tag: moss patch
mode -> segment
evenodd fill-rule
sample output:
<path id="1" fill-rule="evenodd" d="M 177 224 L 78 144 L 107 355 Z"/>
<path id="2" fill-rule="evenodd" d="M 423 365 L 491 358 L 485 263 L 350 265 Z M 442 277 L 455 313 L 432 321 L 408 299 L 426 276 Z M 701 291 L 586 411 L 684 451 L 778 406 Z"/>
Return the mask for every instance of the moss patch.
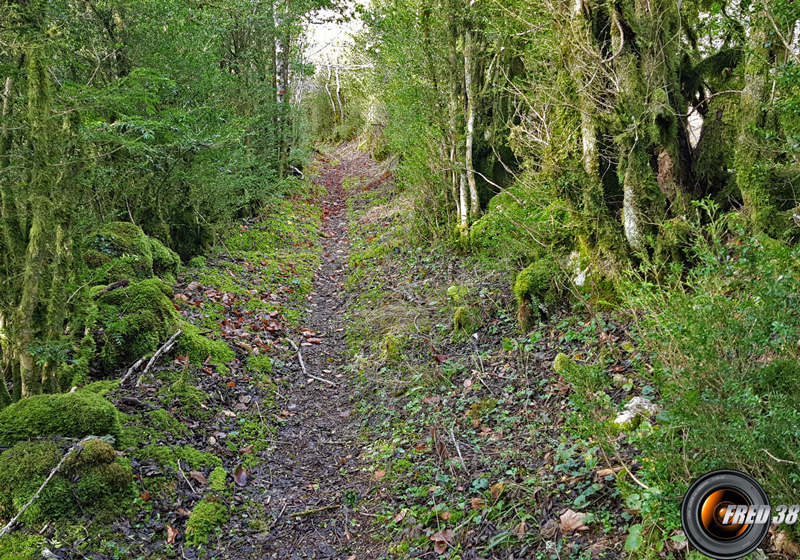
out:
<path id="1" fill-rule="evenodd" d="M 209 538 L 213 532 L 227 522 L 228 518 L 228 512 L 226 507 L 219 499 L 212 497 L 207 497 L 198 503 L 193 510 L 187 523 L 185 532 L 187 543 L 194 545 L 204 543 L 208 543 Z"/>
<path id="2" fill-rule="evenodd" d="M 58 435 L 66 437 L 81 438 L 90 435 L 110 435 L 118 438 L 121 432 L 121 426 L 116 408 L 102 396 L 88 391 L 78 391 L 74 393 L 36 395 L 21 400 L 0 411 L 0 445 L 12 445 L 20 441 L 34 437 L 49 437 Z"/>
<path id="3" fill-rule="evenodd" d="M 216 467 L 212 472 L 209 478 L 209 489 L 220 492 L 225 490 L 226 488 L 227 473 L 223 467 Z"/>
<path id="4" fill-rule="evenodd" d="M 210 363 L 222 366 L 235 358 L 235 354 L 225 341 L 210 339 L 200 334 L 200 328 L 188 324 L 183 327 L 183 332 L 179 339 L 180 347 L 182 351 L 186 353 L 193 364 L 198 365 L 203 364 L 207 358 L 210 358 Z"/>
<path id="5" fill-rule="evenodd" d="M 109 444 L 101 440 L 90 440 L 84 444 L 81 453 L 73 452 L 61 469 L 51 480 L 34 503 L 28 508 L 23 516 L 24 521 L 34 523 L 67 517 L 79 513 L 82 509 L 104 517 L 123 510 L 134 496 L 133 475 L 129 460 L 120 458 Z M 26 504 L 60 460 L 64 451 L 60 445 L 52 441 L 20 442 L 0 456 L 0 516 L 10 517 Z"/>
<path id="6" fill-rule="evenodd" d="M 0 539 L 0 560 L 33 560 L 41 558 L 41 551 L 44 547 L 46 542 L 44 538 L 38 535 L 33 535 L 18 532 L 9 534 Z"/>
<path id="7" fill-rule="evenodd" d="M 193 469 L 199 469 L 205 467 L 213 467 L 222 466 L 222 460 L 214 454 L 202 452 L 190 446 L 183 446 L 181 445 L 171 446 L 159 444 L 150 444 L 141 449 L 139 456 L 144 460 L 150 459 L 155 461 L 162 465 L 177 469 L 177 462 L 179 458 Z"/>

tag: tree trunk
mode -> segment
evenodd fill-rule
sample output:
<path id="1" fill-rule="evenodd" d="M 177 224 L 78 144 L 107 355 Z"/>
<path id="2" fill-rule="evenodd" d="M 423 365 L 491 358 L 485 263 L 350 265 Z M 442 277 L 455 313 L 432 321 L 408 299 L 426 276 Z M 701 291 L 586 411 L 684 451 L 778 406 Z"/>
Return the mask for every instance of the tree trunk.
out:
<path id="1" fill-rule="evenodd" d="M 480 205 L 475 178 L 475 174 L 473 166 L 473 145 L 475 118 L 475 98 L 473 68 L 473 42 L 472 33 L 468 24 L 464 38 L 464 66 L 465 92 L 467 100 L 467 106 L 465 159 L 466 175 L 469 188 L 470 204 L 470 220 L 474 221 L 480 216 Z"/>

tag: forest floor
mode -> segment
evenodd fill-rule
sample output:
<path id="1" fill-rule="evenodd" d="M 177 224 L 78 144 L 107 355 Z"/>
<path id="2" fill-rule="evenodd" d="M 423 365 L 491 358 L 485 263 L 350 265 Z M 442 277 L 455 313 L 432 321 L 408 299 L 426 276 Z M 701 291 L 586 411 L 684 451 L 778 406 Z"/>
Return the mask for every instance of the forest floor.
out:
<path id="1" fill-rule="evenodd" d="M 602 393 L 601 415 L 610 419 L 629 397 L 653 393 L 635 374 L 649 365 L 629 336 L 630 317 L 564 309 L 526 333 L 519 333 L 509 270 L 423 239 L 414 243 L 413 200 L 391 177 L 392 161 L 378 163 L 351 144 L 317 154 L 305 187 L 261 216 L 241 223 L 204 267 L 185 270 L 175 288 L 175 306 L 186 321 L 235 352 L 235 359 L 195 366 L 182 355 L 140 377 L 134 387 L 110 390 L 107 395 L 125 415 L 125 436 L 120 447 L 131 462 L 141 492 L 124 515 L 105 525 L 99 520 L 65 534 L 47 526 L 41 532 L 52 558 L 274 559 L 281 560 L 403 558 L 589 560 L 622 558 L 631 538 L 646 539 L 648 534 L 628 532 L 636 523 L 645 491 L 634 474 L 649 466 L 625 433 L 594 433 L 596 419 L 582 416 L 581 403 Z M 677 529 L 659 546 L 681 554 L 687 545 Z M 591 363 L 590 377 L 571 378 L 569 362 Z"/>

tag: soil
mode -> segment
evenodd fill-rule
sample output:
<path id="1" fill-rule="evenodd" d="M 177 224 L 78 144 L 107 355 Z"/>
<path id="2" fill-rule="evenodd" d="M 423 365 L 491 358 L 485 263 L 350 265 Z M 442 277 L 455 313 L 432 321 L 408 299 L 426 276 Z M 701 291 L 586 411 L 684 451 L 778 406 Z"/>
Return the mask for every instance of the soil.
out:
<path id="1" fill-rule="evenodd" d="M 275 520 L 273 529 L 252 544 L 258 558 L 292 559 L 377 558 L 382 555 L 381 546 L 368 536 L 369 527 L 375 516 L 357 505 L 374 486 L 360 463 L 359 425 L 351 401 L 355 381 L 353 373 L 346 367 L 344 314 L 347 307 L 344 286 L 349 250 L 345 192 L 342 183 L 345 178 L 366 175 L 375 164 L 366 154 L 352 154 L 340 163 L 323 158 L 319 176 L 312 180 L 326 189 L 327 194 L 323 203 L 323 243 L 322 262 L 314 280 L 314 289 L 309 296 L 309 310 L 303 328 L 312 330 L 320 344 L 296 340 L 303 363 L 294 360 L 291 381 L 283 383 L 281 393 L 285 400 L 283 408 L 288 414 L 286 423 L 277 432 L 274 450 L 268 459 L 271 488 L 262 499 Z M 314 379 L 310 376 L 326 380 L 334 385 Z"/>

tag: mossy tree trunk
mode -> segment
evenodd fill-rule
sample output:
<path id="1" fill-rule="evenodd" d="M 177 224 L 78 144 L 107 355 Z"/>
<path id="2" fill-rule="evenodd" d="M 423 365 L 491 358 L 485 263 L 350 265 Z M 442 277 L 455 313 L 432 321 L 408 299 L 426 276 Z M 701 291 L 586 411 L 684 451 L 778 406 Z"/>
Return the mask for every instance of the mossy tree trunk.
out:
<path id="1" fill-rule="evenodd" d="M 643 252 L 649 249 L 648 238 L 657 237 L 660 223 L 671 215 L 681 215 L 685 212 L 686 178 L 690 163 L 686 130 L 678 116 L 685 113 L 686 103 L 682 96 L 678 76 L 680 44 L 677 7 L 671 0 L 626 0 L 614 14 L 618 22 L 615 33 L 619 42 L 624 44 L 614 62 L 619 84 L 619 125 L 622 132 L 619 142 L 619 173 L 623 189 L 623 225 L 626 239 L 634 251 Z"/>
<path id="2" fill-rule="evenodd" d="M 613 172 L 616 165 L 608 153 L 600 149 L 602 139 L 612 134 L 609 124 L 609 110 L 616 102 L 613 86 L 612 62 L 624 45 L 624 37 L 618 35 L 614 39 L 610 30 L 619 26 L 611 20 L 617 18 L 613 8 L 602 2 L 591 5 L 583 0 L 577 0 L 571 7 L 569 36 L 562 48 L 572 79 L 576 82 L 581 125 L 581 163 L 586 175 L 583 182 L 581 216 L 579 222 L 579 240 L 583 248 L 590 252 L 599 249 L 603 258 L 619 259 L 627 255 L 627 248 L 620 225 L 614 221 L 613 210 L 615 191 L 619 189 Z M 614 181 L 612 192 L 605 185 Z"/>
<path id="3" fill-rule="evenodd" d="M 780 51 L 784 49 L 775 38 L 772 24 L 762 4 L 757 2 L 751 16 L 750 33 L 746 50 L 744 72 L 744 84 L 739 109 L 739 125 L 734 157 L 736 172 L 736 183 L 740 190 L 745 207 L 753 224 L 759 230 L 780 238 L 788 223 L 787 217 L 781 216 L 772 192 L 775 180 L 772 171 L 773 166 L 770 155 L 761 150 L 765 133 L 774 132 L 778 129 L 771 102 L 770 68 L 780 61 Z M 795 28 L 792 21 L 791 29 Z"/>

